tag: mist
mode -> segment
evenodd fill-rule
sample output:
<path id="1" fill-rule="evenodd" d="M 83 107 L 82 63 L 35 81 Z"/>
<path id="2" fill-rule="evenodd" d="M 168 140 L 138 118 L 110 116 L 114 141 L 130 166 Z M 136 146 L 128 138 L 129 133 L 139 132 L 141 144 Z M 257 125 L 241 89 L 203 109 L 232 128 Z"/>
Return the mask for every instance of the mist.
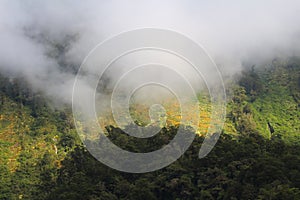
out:
<path id="1" fill-rule="evenodd" d="M 128 30 L 149 27 L 174 30 L 188 36 L 203 46 L 215 62 L 224 76 L 230 76 L 240 72 L 245 67 L 243 63 L 260 66 L 264 63 L 277 57 L 283 58 L 300 55 L 300 1 L 291 0 L 241 1 L 234 0 L 224 1 L 198 1 L 194 0 L 180 1 L 147 1 L 143 0 L 119 1 L 91 1 L 66 0 L 62 1 L 56 0 L 42 1 L 2 0 L 0 8 L 0 74 L 16 77 L 21 76 L 27 80 L 35 91 L 41 91 L 48 97 L 55 101 L 63 103 L 71 103 L 72 90 L 77 70 L 88 53 L 99 43 L 112 36 Z M 107 73 L 107 79 L 113 79 L 118 70 Z"/>

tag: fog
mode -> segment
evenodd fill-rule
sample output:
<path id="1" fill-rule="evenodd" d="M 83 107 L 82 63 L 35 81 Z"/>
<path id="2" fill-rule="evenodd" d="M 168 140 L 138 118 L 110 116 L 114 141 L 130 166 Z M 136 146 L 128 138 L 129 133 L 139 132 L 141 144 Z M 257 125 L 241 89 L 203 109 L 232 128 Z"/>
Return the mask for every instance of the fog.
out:
<path id="1" fill-rule="evenodd" d="M 35 91 L 42 91 L 47 96 L 56 102 L 70 103 L 73 85 L 77 69 L 90 51 L 98 44 L 108 38 L 121 32 L 139 28 L 150 27 L 174 30 L 186 35 L 202 45 L 216 63 L 224 76 L 228 76 L 238 73 L 245 67 L 242 63 L 254 64 L 258 66 L 277 57 L 283 58 L 291 56 L 300 56 L 300 0 L 269 0 L 261 1 L 257 0 L 247 1 L 230 0 L 226 1 L 199 1 L 194 0 L 180 1 L 173 0 L 165 1 L 128 0 L 120 1 L 112 0 L 108 1 L 50 0 L 43 1 L 1 0 L 0 7 L 0 73 L 12 76 L 22 76 L 29 82 Z M 113 71 L 107 75 L 113 77 Z"/>

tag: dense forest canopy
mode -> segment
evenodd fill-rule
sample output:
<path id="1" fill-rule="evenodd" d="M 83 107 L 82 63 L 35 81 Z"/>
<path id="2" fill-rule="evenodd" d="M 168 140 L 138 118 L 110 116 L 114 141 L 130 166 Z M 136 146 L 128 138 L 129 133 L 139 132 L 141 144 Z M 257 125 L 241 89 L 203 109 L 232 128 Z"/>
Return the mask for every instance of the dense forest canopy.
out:
<path id="1" fill-rule="evenodd" d="M 155 199 L 204 199 L 252 200 L 257 199 L 300 200 L 300 29 L 299 0 L 255 0 L 249 1 L 229 0 L 225 1 L 139 0 L 108 1 L 52 0 L 44 1 L 0 0 L 0 200 L 71 200 L 122 199 L 126 200 Z"/>
<path id="2" fill-rule="evenodd" d="M 229 83 L 229 96 L 226 121 L 220 140 L 209 155 L 202 159 L 198 159 L 198 152 L 204 138 L 199 134 L 191 146 L 181 158 L 169 166 L 154 172 L 142 174 L 130 174 L 116 171 L 102 164 L 90 155 L 83 145 L 76 132 L 70 108 L 67 106 L 59 109 L 52 107 L 42 93 L 33 92 L 22 78 L 16 77 L 12 78 L 4 75 L 0 77 L 0 199 L 180 199 L 300 199 L 300 126 L 299 122 L 300 114 L 299 110 L 300 94 L 300 69 L 298 60 L 294 58 L 289 60 L 275 60 L 270 65 L 263 67 L 253 67 L 249 70 L 245 70 L 235 83 Z M 169 126 L 162 129 L 158 135 L 149 139 L 134 139 L 125 134 L 120 128 L 112 126 L 106 128 L 109 138 L 116 144 L 125 149 L 136 152 L 142 152 L 154 150 L 167 143 L 176 133 L 178 125 L 170 122 Z M 187 133 L 194 130 L 187 128 Z"/>

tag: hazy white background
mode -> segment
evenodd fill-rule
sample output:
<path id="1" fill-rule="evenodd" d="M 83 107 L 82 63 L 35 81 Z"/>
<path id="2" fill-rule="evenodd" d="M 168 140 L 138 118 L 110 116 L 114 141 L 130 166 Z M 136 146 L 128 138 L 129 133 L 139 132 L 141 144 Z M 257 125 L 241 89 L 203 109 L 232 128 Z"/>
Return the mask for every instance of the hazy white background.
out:
<path id="1" fill-rule="evenodd" d="M 70 102 L 75 73 L 66 69 L 70 66 L 78 67 L 91 49 L 106 38 L 124 31 L 138 28 L 151 27 L 170 29 L 183 33 L 203 45 L 216 62 L 223 73 L 228 74 L 238 73 L 242 68 L 242 63 L 246 62 L 257 65 L 275 57 L 295 56 L 300 55 L 300 0 L 252 0 L 246 1 L 230 0 L 226 1 L 216 0 L 211 1 L 191 0 L 169 0 L 165 1 L 129 0 L 118 1 L 90 0 L 85 1 L 73 0 L 49 0 L 41 1 L 29 0 L 25 1 L 19 0 L 0 0 L 0 73 L 25 77 L 35 90 L 41 90 L 54 99 L 64 102 Z M 64 46 L 63 53 L 56 51 L 59 45 Z"/>

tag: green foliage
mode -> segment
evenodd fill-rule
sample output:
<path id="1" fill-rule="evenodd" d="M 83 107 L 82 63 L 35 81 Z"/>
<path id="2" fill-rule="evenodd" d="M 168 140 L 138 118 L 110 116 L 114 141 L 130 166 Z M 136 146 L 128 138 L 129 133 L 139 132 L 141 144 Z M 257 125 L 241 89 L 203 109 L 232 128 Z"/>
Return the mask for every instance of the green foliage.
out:
<path id="1" fill-rule="evenodd" d="M 74 126 L 70 109 L 58 110 L 49 107 L 42 94 L 34 93 L 28 89 L 26 81 L 21 78 L 8 78 L 0 75 L 0 199 L 94 199 L 247 199 L 300 199 L 300 142 L 299 103 L 300 95 L 299 60 L 294 58 L 284 62 L 276 60 L 271 65 L 264 68 L 253 68 L 243 73 L 237 85 L 232 88 L 232 95 L 229 99 L 227 117 L 223 134 L 211 153 L 203 159 L 198 159 L 198 153 L 204 138 L 198 136 L 186 153 L 178 160 L 166 168 L 154 172 L 143 174 L 134 174 L 122 173 L 109 168 L 93 158 L 81 144 Z M 177 127 L 171 126 L 163 129 L 154 137 L 147 139 L 131 138 L 120 129 L 112 126 L 107 126 L 108 137 L 116 144 L 126 150 L 136 152 L 148 152 L 160 148 L 171 140 L 177 132 Z M 201 106 L 206 108 L 208 100 L 199 96 Z M 129 125 L 125 129 L 133 131 L 140 131 Z M 185 128 L 187 133 L 191 133 L 192 129 Z"/>
<path id="2" fill-rule="evenodd" d="M 300 142 L 300 125 L 299 121 L 300 117 L 299 107 L 300 77 L 300 62 L 294 59 L 291 59 L 287 61 L 274 61 L 271 65 L 254 69 L 254 67 L 248 71 L 244 71 L 239 81 L 240 85 L 232 87 L 233 93 L 230 101 L 228 105 L 228 117 L 227 124 L 233 123 L 236 129 L 239 133 L 246 134 L 257 132 L 267 138 L 270 138 L 274 135 L 282 138 L 286 142 L 291 142 L 296 143 Z"/>
<path id="3" fill-rule="evenodd" d="M 242 72 L 242 76 L 239 81 L 239 85 L 244 88 L 245 88 L 246 93 L 250 98 L 252 101 L 255 100 L 256 96 L 260 94 L 263 90 L 264 85 L 263 84 L 261 78 L 257 73 L 255 70 L 254 66 L 248 71 L 244 71 Z"/>
<path id="4" fill-rule="evenodd" d="M 222 135 L 219 141 L 211 153 L 203 159 L 198 159 L 197 156 L 198 151 L 204 138 L 198 137 L 187 151 L 184 156 L 166 168 L 154 172 L 143 174 L 131 174 L 118 172 L 102 164 L 96 160 L 81 146 L 76 147 L 74 151 L 69 154 L 62 164 L 56 184 L 48 198 L 51 199 L 93 199 L 98 195 L 99 200 L 105 196 L 106 199 L 269 199 L 280 199 L 284 198 L 295 199 L 299 196 L 299 182 L 300 172 L 299 170 L 300 158 L 298 154 L 300 146 L 291 145 L 284 143 L 281 139 L 277 138 L 270 140 L 265 139 L 257 134 L 252 134 L 240 137 L 235 142 L 229 135 Z M 109 134 L 120 134 L 119 129 L 111 127 Z M 120 147 L 126 147 L 129 143 L 122 145 Z"/>

